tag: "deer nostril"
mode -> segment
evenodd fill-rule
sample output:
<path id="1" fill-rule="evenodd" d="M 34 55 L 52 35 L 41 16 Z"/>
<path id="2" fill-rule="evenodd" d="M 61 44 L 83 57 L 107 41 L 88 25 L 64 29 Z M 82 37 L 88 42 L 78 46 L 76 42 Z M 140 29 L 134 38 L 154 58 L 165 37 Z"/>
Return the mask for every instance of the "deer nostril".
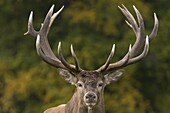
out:
<path id="1" fill-rule="evenodd" d="M 93 94 L 90 94 L 86 95 L 87 100 L 89 98 L 95 98 L 97 97 Z"/>

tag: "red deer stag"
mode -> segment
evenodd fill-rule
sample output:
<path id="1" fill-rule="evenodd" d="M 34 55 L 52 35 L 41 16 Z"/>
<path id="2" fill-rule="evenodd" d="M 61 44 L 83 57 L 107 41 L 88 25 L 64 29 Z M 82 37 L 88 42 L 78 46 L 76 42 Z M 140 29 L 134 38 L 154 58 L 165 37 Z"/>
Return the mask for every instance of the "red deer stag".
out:
<path id="1" fill-rule="evenodd" d="M 44 113 L 105 113 L 104 97 L 103 96 L 105 86 L 112 82 L 117 81 L 124 72 L 125 71 L 119 69 L 124 67 L 137 62 L 144 58 L 147 54 L 149 49 L 149 42 L 157 35 L 158 25 L 158 20 L 156 15 L 154 12 L 154 27 L 150 35 L 145 36 L 144 34 L 145 30 L 144 23 L 143 19 L 140 13 L 134 5 L 133 7 L 137 17 L 138 22 L 123 4 L 122 7 L 118 6 L 122 13 L 126 16 L 127 20 L 126 22 L 133 30 L 136 36 L 136 40 L 133 46 L 130 45 L 128 51 L 122 59 L 114 63 L 110 62 L 114 54 L 115 50 L 115 43 L 113 46 L 110 54 L 105 64 L 96 70 L 88 71 L 84 70 L 80 67 L 75 53 L 71 44 L 71 53 L 75 63 L 75 65 L 69 64 L 64 58 L 61 51 L 61 42 L 59 42 L 58 47 L 58 57 L 56 57 L 52 51 L 47 38 L 48 33 L 53 22 L 60 12 L 62 11 L 63 7 L 57 12 L 53 14 L 54 4 L 49 11 L 39 31 L 36 31 L 33 26 L 33 12 L 30 13 L 28 24 L 28 30 L 25 34 L 29 34 L 36 38 L 36 49 L 39 56 L 47 63 L 53 66 L 58 69 L 59 75 L 63 78 L 68 82 L 76 86 L 76 90 L 72 97 L 67 104 L 63 104 L 56 107 L 51 108 L 47 109 Z M 144 49 L 141 51 L 142 47 Z"/>

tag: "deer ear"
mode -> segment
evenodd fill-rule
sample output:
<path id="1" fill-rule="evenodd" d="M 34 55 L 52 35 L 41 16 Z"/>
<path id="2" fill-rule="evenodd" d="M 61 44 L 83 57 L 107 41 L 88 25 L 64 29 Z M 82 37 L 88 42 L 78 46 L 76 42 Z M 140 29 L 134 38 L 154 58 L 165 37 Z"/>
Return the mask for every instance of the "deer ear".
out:
<path id="1" fill-rule="evenodd" d="M 74 75 L 68 71 L 63 69 L 60 69 L 59 67 L 58 71 L 59 75 L 65 80 L 73 85 L 75 85 L 77 81 L 77 78 L 74 76 L 76 75 Z"/>
<path id="2" fill-rule="evenodd" d="M 105 82 L 106 84 L 110 84 L 110 83 L 118 80 L 124 72 L 124 70 L 117 70 L 117 71 L 110 73 L 106 75 L 105 76 Z"/>

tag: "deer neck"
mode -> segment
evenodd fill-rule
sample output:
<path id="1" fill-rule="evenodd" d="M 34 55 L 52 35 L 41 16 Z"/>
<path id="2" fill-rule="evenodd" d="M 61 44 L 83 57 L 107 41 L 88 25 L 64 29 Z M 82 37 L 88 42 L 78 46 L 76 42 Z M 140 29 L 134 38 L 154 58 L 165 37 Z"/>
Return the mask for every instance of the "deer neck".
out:
<path id="1" fill-rule="evenodd" d="M 81 100 L 80 93 L 79 95 L 77 91 L 76 91 L 70 100 L 67 104 L 65 108 L 65 113 L 105 113 L 104 100 L 103 96 L 99 97 L 101 99 L 99 99 L 100 101 L 96 104 L 97 105 L 91 108 L 88 108 L 83 102 L 83 100 Z"/>

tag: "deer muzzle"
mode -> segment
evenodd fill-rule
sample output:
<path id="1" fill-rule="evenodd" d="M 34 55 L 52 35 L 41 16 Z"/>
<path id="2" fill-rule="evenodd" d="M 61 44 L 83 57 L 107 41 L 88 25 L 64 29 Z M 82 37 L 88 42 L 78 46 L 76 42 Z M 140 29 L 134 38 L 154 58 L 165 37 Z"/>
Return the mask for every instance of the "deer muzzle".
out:
<path id="1" fill-rule="evenodd" d="M 91 106 L 91 107 L 96 105 L 97 101 L 97 97 L 96 93 L 95 93 L 91 91 L 87 92 L 84 96 L 84 101 L 87 106 Z"/>

